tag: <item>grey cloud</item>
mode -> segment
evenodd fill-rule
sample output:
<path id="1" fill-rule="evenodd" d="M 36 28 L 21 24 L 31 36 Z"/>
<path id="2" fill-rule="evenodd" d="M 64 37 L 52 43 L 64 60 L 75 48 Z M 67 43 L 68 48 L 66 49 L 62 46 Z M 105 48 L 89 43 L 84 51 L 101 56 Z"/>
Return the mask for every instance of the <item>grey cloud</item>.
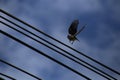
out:
<path id="1" fill-rule="evenodd" d="M 39 0 L 35 1 L 31 0 L 26 0 L 20 1 L 10 0 L 12 1 L 4 2 L 0 3 L 5 5 L 1 5 L 1 9 L 2 8 L 16 16 L 27 22 L 28 22 L 33 25 L 42 26 L 44 26 L 39 28 L 48 33 L 54 37 L 69 45 L 74 47 L 79 50 L 80 50 L 90 56 L 106 64 L 119 71 L 119 61 L 120 40 L 119 37 L 118 37 L 120 33 L 115 31 L 117 30 L 115 28 L 113 31 L 113 27 L 106 18 L 110 17 L 111 22 L 113 19 L 117 20 L 113 22 L 119 22 L 119 17 L 116 15 L 120 12 L 116 10 L 120 7 L 117 5 L 113 4 L 112 0 L 109 4 L 108 2 L 110 1 L 106 1 L 108 7 L 98 0 L 61 0 L 53 1 L 55 0 L 49 1 L 50 0 L 43 1 Z M 52 75 L 54 78 L 54 80 L 56 80 L 54 68 L 58 67 L 60 67 L 55 64 L 45 58 L 41 57 L 38 57 L 38 55 L 27 55 L 30 53 L 34 53 L 32 51 L 23 47 L 19 45 L 14 42 L 12 42 L 5 38 L 5 41 L 3 38 L 0 43 L 3 47 L 0 47 L 0 51 L 5 53 L 1 54 L 8 57 L 8 59 L 12 59 L 10 61 L 14 62 L 17 65 L 22 64 L 26 64 L 26 66 L 31 66 L 27 69 L 34 68 L 30 71 L 38 75 L 43 75 L 44 77 L 48 76 L 46 79 L 50 78 Z M 80 38 L 80 43 L 76 42 L 75 43 L 74 45 L 69 44 L 69 43 L 66 37 L 67 33 L 67 29 L 71 20 L 77 17 L 85 16 L 86 18 L 86 14 L 90 19 L 89 18 L 90 24 L 92 20 L 96 22 L 97 23 L 93 24 L 94 22 L 88 27 L 84 33 L 79 35 L 78 37 Z M 59 73 L 59 69 L 57 76 L 61 75 L 60 76 L 60 80 L 65 79 L 73 79 L 71 78 L 79 79 L 77 75 L 77 78 L 76 78 L 70 73 L 65 69 L 66 72 L 62 71 L 65 73 Z M 17 50 L 13 52 L 14 56 L 10 55 L 12 56 L 7 55 L 9 51 L 14 48 Z M 111 19 L 111 17 L 106 15 L 107 11 L 109 11 L 110 8 L 110 13 L 112 10 L 114 14 L 113 15 Z M 96 12 L 100 12 L 101 16 L 100 17 L 96 16 L 92 18 L 90 14 L 94 15 Z M 36 46 L 37 45 L 30 41 L 28 42 L 34 46 Z M 23 37 L 21 37 L 23 40 L 28 41 L 28 39 Z M 56 45 L 57 45 L 64 48 L 64 49 L 69 50 L 62 46 L 56 43 Z M 101 17 L 102 17 L 102 19 L 97 21 L 97 19 Z M 44 50 L 44 48 L 41 48 L 41 46 L 37 48 Z M 91 34 L 92 30 L 94 35 L 95 34 L 97 35 L 95 36 Z M 3 45 L 7 45 L 11 47 L 10 48 L 5 46 Z M 19 46 L 19 48 L 15 47 L 13 47 L 17 45 Z M 16 59 L 18 59 L 18 63 L 15 62 Z M 42 74 L 45 69 L 46 73 Z M 90 78 L 92 75 L 92 78 L 95 74 L 91 75 L 90 74 Z M 29 57 L 30 58 L 24 61 L 24 59 L 28 58 Z M 84 72 L 89 75 L 89 72 Z M 47 74 L 47 72 L 49 72 L 52 74 Z M 60 69 L 64 70 L 61 66 Z M 19 77 L 19 74 L 15 76 Z M 81 35 L 85 34 L 85 36 Z M 88 39 L 91 38 L 92 36 L 92 39 Z M 109 14 L 112 15 L 112 13 Z M 93 20 L 95 18 L 96 20 Z M 9 73 L 12 74 L 12 73 L 13 72 Z M 98 79 L 101 80 L 101 79 L 102 78 Z M 96 29 L 96 34 L 95 32 Z M 34 56 L 35 58 L 32 57 Z M 10 71 L 5 71 L 8 72 Z"/>

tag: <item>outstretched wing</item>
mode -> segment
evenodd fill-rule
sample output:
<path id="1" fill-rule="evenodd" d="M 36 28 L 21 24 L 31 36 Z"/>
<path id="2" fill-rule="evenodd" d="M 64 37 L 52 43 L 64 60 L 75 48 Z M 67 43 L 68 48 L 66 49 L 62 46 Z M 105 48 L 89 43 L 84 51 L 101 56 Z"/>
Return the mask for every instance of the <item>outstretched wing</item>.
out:
<path id="1" fill-rule="evenodd" d="M 77 36 L 82 30 L 83 32 L 83 29 L 87 26 L 85 25 L 74 35 Z"/>
<path id="2" fill-rule="evenodd" d="M 70 33 L 68 34 L 75 35 L 77 33 L 77 29 L 79 22 L 78 20 L 74 20 L 70 26 L 68 32 Z"/>

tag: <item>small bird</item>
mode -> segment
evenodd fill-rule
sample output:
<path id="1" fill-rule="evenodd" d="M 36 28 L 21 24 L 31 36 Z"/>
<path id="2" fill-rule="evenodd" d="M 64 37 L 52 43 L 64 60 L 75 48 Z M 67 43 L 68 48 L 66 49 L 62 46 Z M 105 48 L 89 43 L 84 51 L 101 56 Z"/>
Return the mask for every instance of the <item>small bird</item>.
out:
<path id="1" fill-rule="evenodd" d="M 79 41 L 76 36 L 86 27 L 84 25 L 78 32 L 77 29 L 79 22 L 79 20 L 74 20 L 71 24 L 68 30 L 68 34 L 69 33 L 67 37 L 72 44 L 73 44 L 74 41 L 77 40 Z"/>

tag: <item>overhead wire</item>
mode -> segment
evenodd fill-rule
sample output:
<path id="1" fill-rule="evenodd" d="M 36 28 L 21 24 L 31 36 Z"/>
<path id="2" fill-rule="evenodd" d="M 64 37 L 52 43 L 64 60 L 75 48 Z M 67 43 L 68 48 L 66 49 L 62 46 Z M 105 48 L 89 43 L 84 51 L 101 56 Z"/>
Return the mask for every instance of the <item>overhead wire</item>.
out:
<path id="1" fill-rule="evenodd" d="M 1 62 L 14 68 L 30 76 L 38 80 L 42 80 L 42 79 L 26 71 L 12 64 L 7 62 L 7 61 L 0 59 L 0 63 Z M 1 34 L 1 29 L 0 32 Z"/>
<path id="2" fill-rule="evenodd" d="M 8 78 L 12 80 L 16 80 L 16 79 L 12 77 L 2 73 L 0 73 L 0 75 L 1 75 Z"/>
<path id="3" fill-rule="evenodd" d="M 0 77 L 0 80 L 4 80 L 4 78 Z"/>
<path id="4" fill-rule="evenodd" d="M 4 36 L 5 35 L 10 38 L 18 42 L 27 47 L 31 49 L 39 54 L 44 55 L 42 56 L 46 57 L 51 60 L 66 68 L 75 73 L 79 75 L 80 76 L 81 76 L 87 80 L 92 80 L 90 78 L 79 72 L 72 68 L 57 60 L 50 56 L 39 50 L 24 42 L 20 40 L 15 37 L 14 37 L 6 32 L 5 32 L 1 30 L 0 29 L 0 34 L 1 32 Z"/>
<path id="5" fill-rule="evenodd" d="M 109 70 L 119 75 L 120 75 L 120 72 L 117 71 L 113 69 L 98 61 L 94 59 L 79 51 L 73 48 L 62 42 L 57 39 L 56 39 L 49 35 L 40 30 L 38 30 L 38 29 L 23 21 L 19 19 L 5 11 L 1 9 L 0 8 L 0 12 L 1 12 L 16 20 L 24 24 L 33 29 L 46 36 L 61 44 L 69 48 L 79 54 L 83 56 L 96 63 Z"/>
<path id="6" fill-rule="evenodd" d="M 66 52 L 68 55 L 70 55 L 80 60 L 82 63 L 80 63 L 79 61 L 77 61 L 76 60 L 62 53 L 63 53 L 45 44 L 45 43 L 43 43 L 37 40 L 37 39 L 35 39 L 32 37 L 22 32 L 19 30 L 1 21 L 0 21 L 2 24 L 6 25 L 7 27 L 12 28 L 14 30 L 36 41 L 37 42 L 53 50 L 56 52 L 62 55 L 62 56 L 67 57 L 69 59 L 89 69 L 92 71 L 102 76 L 102 77 L 109 79 L 112 78 L 112 79 L 117 80 L 115 78 L 110 75 L 106 73 L 101 70 L 93 66 L 92 65 L 86 62 L 85 61 L 73 55 L 72 54 L 64 50 L 64 52 Z M 0 17 L 17 26 L 17 27 L 21 28 L 26 31 L 29 32 L 35 35 L 34 33 L 33 33 L 28 30 L 27 30 L 24 28 L 14 23 L 15 23 L 1 16 Z M 49 41 L 46 41 L 50 43 Z M 87 67 L 86 65 L 88 65 Z M 94 69 L 96 69 L 95 71 Z M 53 44 L 51 43 L 51 44 Z M 89 66 L 91 66 L 89 67 Z M 91 67 L 93 67 L 91 68 Z M 93 69 L 93 68 L 95 68 Z M 45 41 L 45 40 L 44 40 Z M 84 64 L 83 63 L 84 63 Z M 97 71 L 96 71 L 97 70 Z M 102 74 L 101 74 L 102 73 Z"/>

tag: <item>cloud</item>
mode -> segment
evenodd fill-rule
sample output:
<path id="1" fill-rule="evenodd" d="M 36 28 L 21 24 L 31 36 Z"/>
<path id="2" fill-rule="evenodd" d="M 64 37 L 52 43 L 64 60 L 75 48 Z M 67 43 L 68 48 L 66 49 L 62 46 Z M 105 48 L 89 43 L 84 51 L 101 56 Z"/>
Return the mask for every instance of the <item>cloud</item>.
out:
<path id="1" fill-rule="evenodd" d="M 60 10 L 67 12 L 65 11 L 74 11 L 83 13 L 92 12 L 96 11 L 101 10 L 102 7 L 101 6 L 99 1 L 95 0 L 69 0 L 71 1 L 67 0 L 60 0 L 56 1 L 56 2 L 55 6 L 56 5 L 59 11 Z"/>
<path id="2" fill-rule="evenodd" d="M 114 4 L 113 5 L 111 1 L 106 7 L 103 3 L 98 0 L 61 0 L 53 1 L 55 0 L 50 1 L 48 0 L 44 1 L 38 0 L 34 1 L 30 0 L 23 0 L 22 2 L 12 0 L 7 2 L 4 2 L 0 3 L 2 8 L 14 15 L 18 17 L 28 23 L 36 26 L 36 27 L 58 39 L 63 42 L 81 51 L 99 61 L 110 66 L 111 67 L 119 71 L 119 54 L 120 50 L 119 41 L 120 41 L 119 37 L 118 37 L 120 33 L 115 30 L 113 30 L 113 26 L 110 25 L 109 21 L 107 22 L 106 16 L 107 10 L 112 8 L 113 14 L 114 12 L 113 18 L 110 17 L 111 21 L 115 18 L 115 22 L 119 22 L 119 17 L 117 16 L 119 12 L 118 10 L 119 6 Z M 52 75 L 52 80 L 56 80 L 59 77 L 60 80 L 67 79 L 74 79 L 78 80 L 80 78 L 64 68 L 49 60 L 39 55 L 35 54 L 32 54 L 36 52 L 24 47 L 17 43 L 2 36 L 1 42 L 0 43 L 3 47 L 1 48 L 0 46 L 0 50 L 4 56 L 11 62 L 18 66 L 23 67 L 24 69 L 36 74 L 44 78 L 49 79 L 50 79 Z M 82 34 L 80 34 L 79 39 L 80 37 L 80 42 L 75 42 L 72 46 L 69 42 L 66 37 L 67 35 L 67 29 L 71 20 L 75 19 L 77 17 L 82 16 L 86 17 L 87 13 L 88 14 L 87 18 L 88 17 L 92 18 L 90 24 L 92 20 L 97 22 L 94 24 L 89 25 L 94 27 L 89 27 L 90 30 L 86 29 L 87 31 Z M 49 50 L 39 44 L 36 43 L 27 38 L 22 36 L 21 38 L 19 34 L 12 33 L 12 31 L 7 29 L 8 28 L 4 28 L 4 30 L 13 34 L 19 38 L 27 42 L 41 50 L 46 52 L 47 53 L 51 53 L 50 55 L 56 58 L 57 59 L 61 60 L 66 63 L 68 62 L 68 65 L 70 65 L 74 68 L 79 69 L 79 67 L 78 66 L 74 66 L 68 59 L 68 61 L 62 57 L 58 56 L 55 52 Z M 71 50 L 51 40 L 48 41 L 50 41 L 64 49 L 80 57 L 82 56 L 76 54 Z M 22 80 L 25 80 L 17 74 L 16 75 L 17 72 L 13 73 L 8 71 L 5 72 L 8 73 L 15 75 Z M 94 16 L 93 19 L 90 14 L 95 15 L 93 14 L 97 12 L 101 12 L 100 17 L 97 17 L 100 15 Z M 82 70 L 80 69 L 84 73 L 87 75 L 92 73 L 82 68 Z M 42 35 L 41 34 L 30 29 L 32 31 L 38 34 L 38 35 Z M 90 77 L 96 76 L 95 74 L 91 74 Z M 102 20 L 96 20 L 102 16 Z M 99 76 L 96 77 L 100 79 L 100 80 L 103 79 Z M 97 35 L 95 36 L 91 34 L 92 30 L 94 35 L 95 34 Z M 12 54 L 11 56 L 9 52 L 12 50 Z M 28 29 L 25 25 L 21 25 L 24 27 Z M 43 37 L 47 40 L 49 38 Z M 106 1 L 107 4 L 110 1 Z M 88 39 L 92 37 L 94 39 Z M 56 73 L 57 77 L 53 75 L 55 75 Z M 17 61 L 16 63 L 16 59 L 18 59 Z M 84 36 L 81 35 L 86 35 Z"/>

